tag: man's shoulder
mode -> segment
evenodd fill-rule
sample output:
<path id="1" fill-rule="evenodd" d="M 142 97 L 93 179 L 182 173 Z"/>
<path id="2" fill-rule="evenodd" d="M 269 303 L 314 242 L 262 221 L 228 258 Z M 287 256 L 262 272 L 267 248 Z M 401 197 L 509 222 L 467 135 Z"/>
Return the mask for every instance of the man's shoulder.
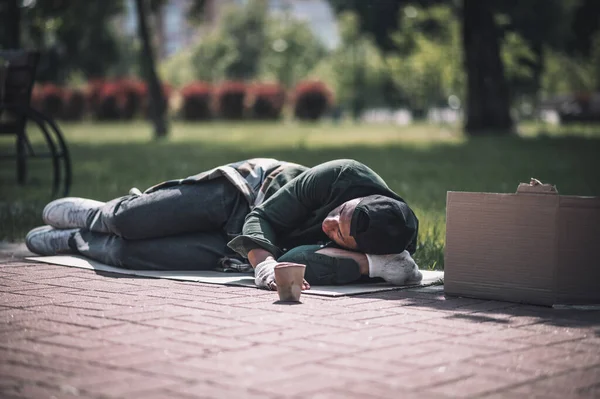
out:
<path id="1" fill-rule="evenodd" d="M 353 159 L 337 159 L 322 163 L 311 168 L 310 170 L 314 175 L 333 176 L 339 177 L 343 175 L 347 176 L 360 178 L 365 177 L 378 176 L 376 172 L 375 172 L 365 164 Z"/>
<path id="2" fill-rule="evenodd" d="M 323 168 L 327 169 L 332 168 L 353 168 L 357 167 L 359 168 L 366 167 L 366 165 L 354 159 L 344 158 L 342 159 L 336 159 L 324 162 L 320 164 L 314 166 L 313 168 Z"/>

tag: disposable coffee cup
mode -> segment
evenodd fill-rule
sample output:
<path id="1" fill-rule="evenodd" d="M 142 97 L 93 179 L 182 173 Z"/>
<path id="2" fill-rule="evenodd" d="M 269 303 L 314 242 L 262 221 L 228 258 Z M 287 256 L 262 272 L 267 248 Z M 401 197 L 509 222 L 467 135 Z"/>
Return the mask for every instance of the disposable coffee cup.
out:
<path id="1" fill-rule="evenodd" d="M 275 280 L 280 301 L 285 302 L 299 302 L 301 294 L 306 266 L 302 264 L 292 263 L 280 263 L 274 268 Z"/>

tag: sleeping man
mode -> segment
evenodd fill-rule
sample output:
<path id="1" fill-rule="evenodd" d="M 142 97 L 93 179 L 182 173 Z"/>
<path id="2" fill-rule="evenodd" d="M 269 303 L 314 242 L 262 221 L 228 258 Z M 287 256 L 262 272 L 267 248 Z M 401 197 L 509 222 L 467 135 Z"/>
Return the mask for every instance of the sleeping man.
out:
<path id="1" fill-rule="evenodd" d="M 105 203 L 81 198 L 64 198 L 53 201 L 44 208 L 42 218 L 47 225 L 34 229 L 27 234 L 26 243 L 31 251 L 40 255 L 77 254 L 114 266 L 132 269 L 169 270 L 211 270 L 221 266 L 239 268 L 247 262 L 253 268 L 257 287 L 275 289 L 274 268 L 280 261 L 307 264 L 304 288 L 309 289 L 311 285 L 346 284 L 370 278 L 380 278 L 397 285 L 419 283 L 422 276 L 411 256 L 416 250 L 418 227 L 418 219 L 404 200 L 390 189 L 376 173 L 360 162 L 345 159 L 331 161 L 309 168 L 297 164 L 262 158 L 257 158 L 226 165 L 183 179 L 167 181 L 152 187 L 142 193 L 134 189 L 127 195 Z"/>

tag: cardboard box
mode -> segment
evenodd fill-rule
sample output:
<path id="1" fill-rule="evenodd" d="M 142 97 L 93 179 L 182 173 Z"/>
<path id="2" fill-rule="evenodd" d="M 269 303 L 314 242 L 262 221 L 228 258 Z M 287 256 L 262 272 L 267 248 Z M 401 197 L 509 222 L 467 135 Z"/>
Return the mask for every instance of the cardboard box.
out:
<path id="1" fill-rule="evenodd" d="M 543 305 L 570 304 L 574 305 L 600 304 L 600 197 L 559 196 L 555 186 L 543 185 L 533 179 L 531 184 L 522 183 L 515 194 L 447 192 L 447 222 L 445 256 L 445 293 L 451 295 Z"/>

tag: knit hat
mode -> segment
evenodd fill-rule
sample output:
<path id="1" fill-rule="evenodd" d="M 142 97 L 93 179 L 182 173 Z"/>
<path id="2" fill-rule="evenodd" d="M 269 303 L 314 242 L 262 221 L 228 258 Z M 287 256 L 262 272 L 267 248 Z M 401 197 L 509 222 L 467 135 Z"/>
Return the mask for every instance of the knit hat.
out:
<path id="1" fill-rule="evenodd" d="M 418 219 L 406 203 L 398 200 L 380 195 L 373 195 L 364 198 L 358 203 L 353 213 L 351 222 L 350 233 L 357 243 L 357 249 L 362 252 L 372 254 L 385 254 L 400 253 L 405 250 L 414 238 L 418 229 Z"/>

